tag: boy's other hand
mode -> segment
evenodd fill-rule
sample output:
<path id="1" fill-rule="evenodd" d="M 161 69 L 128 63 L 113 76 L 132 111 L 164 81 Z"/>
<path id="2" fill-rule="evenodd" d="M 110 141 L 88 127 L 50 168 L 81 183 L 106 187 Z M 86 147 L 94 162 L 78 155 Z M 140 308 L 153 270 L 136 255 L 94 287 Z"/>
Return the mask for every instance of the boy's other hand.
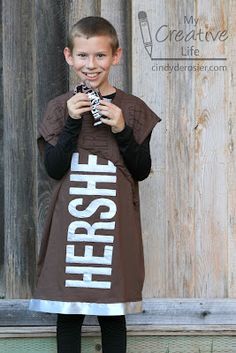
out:
<path id="1" fill-rule="evenodd" d="M 88 97 L 85 93 L 77 93 L 67 101 L 67 106 L 68 112 L 70 117 L 74 119 L 80 119 L 82 114 L 86 112 L 91 111 L 91 105 L 90 101 Z"/>
<path id="2" fill-rule="evenodd" d="M 111 126 L 111 129 L 113 133 L 118 133 L 122 131 L 125 127 L 125 122 L 122 111 L 120 108 L 112 103 L 108 102 L 105 100 L 101 100 L 100 103 L 97 108 L 98 108 L 100 113 L 104 116 L 101 120 L 104 124 Z"/>

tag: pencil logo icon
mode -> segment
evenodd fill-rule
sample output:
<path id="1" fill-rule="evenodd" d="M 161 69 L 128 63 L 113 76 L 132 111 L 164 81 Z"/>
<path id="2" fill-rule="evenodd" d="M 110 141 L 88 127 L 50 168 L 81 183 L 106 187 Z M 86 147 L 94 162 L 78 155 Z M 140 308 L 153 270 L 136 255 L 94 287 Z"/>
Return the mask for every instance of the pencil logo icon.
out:
<path id="1" fill-rule="evenodd" d="M 138 14 L 139 23 L 143 41 L 145 49 L 150 57 L 152 56 L 152 47 L 153 45 L 150 30 L 149 23 L 148 21 L 146 12 L 142 11 L 141 10 Z"/>

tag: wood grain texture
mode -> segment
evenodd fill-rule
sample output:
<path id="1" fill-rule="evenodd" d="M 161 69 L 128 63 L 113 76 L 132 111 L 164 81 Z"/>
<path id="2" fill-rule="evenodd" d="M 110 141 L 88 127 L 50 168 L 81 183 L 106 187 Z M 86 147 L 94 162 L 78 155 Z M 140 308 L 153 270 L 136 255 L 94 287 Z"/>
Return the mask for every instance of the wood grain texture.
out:
<path id="1" fill-rule="evenodd" d="M 130 336 L 188 336 L 219 336 L 223 338 L 225 336 L 235 336 L 236 326 L 232 325 L 209 325 L 205 326 L 197 325 L 162 325 L 133 325 L 127 324 L 127 335 Z M 56 326 L 15 326 L 11 327 L 0 327 L 0 339 L 7 338 L 20 338 L 51 337 L 56 337 Z M 94 322 L 94 326 L 89 325 L 82 325 L 82 337 L 93 336 L 101 336 L 101 330 L 99 324 Z"/>
<path id="2" fill-rule="evenodd" d="M 0 235 L 1 233 L 0 240 L 0 297 L 4 297 L 5 291 L 4 265 L 4 158 L 3 149 L 4 145 L 3 136 L 4 129 L 3 100 L 3 82 L 2 71 L 3 67 L 2 62 L 2 21 L 0 27 L 1 38 L 0 43 L 1 43 L 0 50 L 0 149 L 2 153 L 0 155 L 0 193 L 1 197 L 0 206 Z M 0 14 L 2 17 L 2 4 L 0 1 Z"/>
<path id="3" fill-rule="evenodd" d="M 153 162 L 152 175 L 141 186 L 142 219 L 146 267 L 146 281 L 144 291 L 144 296 L 149 298 L 157 296 L 172 297 L 180 296 L 187 297 L 193 295 L 194 281 L 194 191 L 193 187 L 194 153 L 194 134 L 193 130 L 194 116 L 192 109 L 194 105 L 194 95 L 191 95 L 194 80 L 190 72 L 176 72 L 169 74 L 164 71 L 154 71 L 163 64 L 157 60 L 151 60 L 144 48 L 137 19 L 139 10 L 145 11 L 148 17 L 153 44 L 152 58 L 157 56 L 166 57 L 176 57 L 178 52 L 177 48 L 168 42 L 159 47 L 155 44 L 154 36 L 159 26 L 168 24 L 172 28 L 176 28 L 181 20 L 183 13 L 194 11 L 193 6 L 188 2 L 172 2 L 169 6 L 165 6 L 164 2 L 149 2 L 141 6 L 141 3 L 136 1 L 136 11 L 133 11 L 134 32 L 133 51 L 133 92 L 145 100 L 150 107 L 162 118 L 162 122 L 157 126 L 153 133 L 151 149 Z"/>
<path id="4" fill-rule="evenodd" d="M 159 23 L 166 22 L 165 0 L 158 2 L 158 8 L 162 8 L 164 11 L 156 11 L 156 6 L 154 1 L 144 3 L 140 1 L 132 2 L 132 93 L 142 99 L 162 118 L 162 122 L 154 129 L 151 140 L 152 172 L 148 179 L 140 183 L 140 191 L 142 222 L 142 229 L 144 246 L 145 268 L 146 276 L 143 294 L 145 298 L 158 297 L 166 297 L 167 293 L 166 290 L 168 281 L 167 262 L 167 243 L 165 217 L 167 213 L 166 204 L 166 182 L 165 178 L 166 160 L 166 136 L 165 132 L 166 126 L 167 107 L 166 104 L 169 99 L 168 83 L 164 75 L 160 75 L 152 71 L 153 64 L 144 47 L 140 31 L 138 17 L 139 11 L 146 11 L 149 17 L 150 29 L 152 37 L 155 35 L 155 23 Z"/>
<path id="5" fill-rule="evenodd" d="M 228 25 L 230 29 L 230 46 L 227 47 L 227 57 L 229 58 L 228 69 L 228 111 L 226 123 L 229 125 L 226 127 L 228 134 L 228 142 L 226 147 L 226 151 L 228 158 L 228 229 L 229 233 L 228 248 L 228 294 L 230 298 L 236 298 L 236 223 L 236 153 L 235 146 L 236 148 L 236 107 L 235 103 L 236 91 L 236 20 L 235 22 L 236 14 L 236 7 L 234 1 L 230 0 L 229 5 L 230 13 L 228 17 Z"/>
<path id="6" fill-rule="evenodd" d="M 101 9 L 101 0 L 85 0 L 87 1 L 81 0 L 70 0 L 67 8 L 69 19 L 69 28 L 80 19 L 84 17 L 91 16 L 99 16 Z"/>
<path id="7" fill-rule="evenodd" d="M 119 1 L 101 0 L 101 16 L 108 20 L 115 28 L 117 32 L 120 46 L 123 50 L 121 60 L 119 64 L 113 67 L 109 76 L 111 84 L 127 92 L 131 91 L 130 90 L 129 80 L 130 76 L 131 42 L 132 41 L 129 22 L 130 6 L 130 1 Z"/>
<path id="8" fill-rule="evenodd" d="M 33 24 L 32 7 L 29 2 L 24 0 L 20 2 L 2 1 L 3 51 L 3 85 L 4 107 L 4 157 L 5 209 L 5 258 L 6 292 L 7 298 L 24 298 L 30 295 L 35 278 L 35 242 L 36 224 L 35 213 L 36 197 L 35 192 L 36 174 L 35 143 L 34 139 L 35 121 L 32 117 L 33 87 L 33 73 L 32 40 Z"/>
<path id="9" fill-rule="evenodd" d="M 225 153 L 227 142 L 228 80 L 228 76 L 226 72 L 210 71 L 204 71 L 196 72 L 196 83 L 195 90 L 196 100 L 195 111 L 197 122 L 195 142 L 195 220 L 196 254 L 196 271 L 195 294 L 198 297 L 228 297 L 227 272 L 227 244 L 228 240 L 227 199 L 228 195 L 227 184 L 227 158 Z M 199 20 L 197 28 L 218 29 L 222 30 L 227 29 L 227 14 L 229 14 L 228 2 L 219 1 L 196 2 L 196 13 Z M 203 56 L 214 57 L 225 56 L 225 42 L 215 43 L 198 41 L 198 48 Z M 205 65 L 208 63 L 202 61 L 201 64 Z M 214 61 L 211 65 L 218 65 Z"/>
<path id="10" fill-rule="evenodd" d="M 152 141 L 153 170 L 149 178 L 141 186 L 142 217 L 146 270 L 146 278 L 144 293 L 145 298 L 160 297 L 202 297 L 206 298 L 235 296 L 235 209 L 235 160 L 233 143 L 235 138 L 234 124 L 235 116 L 235 84 L 234 80 L 235 62 L 235 28 L 234 19 L 236 2 L 211 1 L 207 2 L 197 1 L 193 2 L 185 1 L 149 1 L 145 3 L 137 0 L 132 2 L 133 40 L 132 58 L 133 62 L 133 93 L 143 98 L 154 111 L 158 113 L 163 120 L 154 131 Z M 226 41 L 208 40 L 184 41 L 174 40 L 173 36 L 179 29 L 188 34 L 191 30 L 200 30 L 211 31 L 215 34 L 219 31 L 229 30 L 230 39 Z M 153 46 L 151 55 L 145 47 L 137 19 L 139 11 L 146 11 Z M 223 63 L 198 60 L 189 54 L 184 56 L 183 52 L 190 48 L 192 44 L 200 51 L 200 58 L 209 57 L 213 58 L 230 57 L 230 72 L 222 68 Z M 162 25 L 166 26 L 162 36 L 172 30 L 172 39 L 168 38 L 157 43 L 157 31 Z M 196 66 L 203 66 L 202 70 L 197 70 Z M 199 20 L 195 28 L 194 20 Z M 169 58 L 163 61 L 157 58 Z"/>
<path id="11" fill-rule="evenodd" d="M 166 204 L 167 209 L 166 218 L 166 230 L 168 254 L 166 259 L 167 263 L 168 278 L 167 283 L 167 297 L 194 297 L 195 249 L 194 226 L 194 128 L 195 124 L 194 109 L 195 100 L 194 87 L 194 75 L 188 71 L 177 71 L 169 76 L 168 82 L 169 84 L 168 90 L 169 90 L 168 110 L 166 118 L 168 120 L 166 134 Z M 192 25 L 184 22 L 184 14 L 194 14 L 194 3 L 187 1 L 174 1 L 171 6 L 166 7 L 168 13 L 167 22 L 171 28 L 175 28 L 184 27 L 187 33 L 192 29 Z M 175 58 L 179 56 L 181 46 L 180 42 L 174 43 L 167 41 L 168 57 Z M 165 99 L 164 96 L 160 99 Z"/>
<path id="12" fill-rule="evenodd" d="M 143 326 L 147 325 L 156 327 L 156 329 L 160 328 L 168 331 L 168 327 L 177 329 L 177 326 L 181 327 L 187 331 L 191 329 L 206 331 L 209 329 L 208 325 L 215 325 L 216 332 L 222 324 L 222 331 L 227 329 L 226 324 L 232 330 L 236 330 L 236 299 L 191 299 L 174 298 L 172 299 L 144 299 L 143 312 L 139 314 L 135 314 L 127 315 L 127 324 L 130 326 L 138 325 Z M 28 306 L 29 302 L 26 300 L 2 300 L 0 307 L 0 327 L 33 326 L 54 326 L 56 321 L 56 315 L 29 311 Z M 94 316 L 86 316 L 85 323 L 86 326 L 93 326 L 97 325 L 97 318 Z"/>
<path id="13" fill-rule="evenodd" d="M 32 48 L 34 54 L 35 64 L 34 73 L 35 71 L 34 90 L 34 118 L 38 125 L 42 119 L 49 100 L 65 92 L 68 90 L 68 70 L 67 65 L 64 59 L 63 51 L 66 40 L 66 20 L 65 1 L 58 2 L 54 1 L 40 1 L 35 1 L 34 16 L 35 20 L 34 37 L 34 45 Z M 35 157 L 37 160 L 37 211 L 38 215 L 37 230 L 37 245 L 36 252 L 38 253 L 41 241 L 41 237 L 44 225 L 52 189 L 54 184 L 52 180 L 47 176 L 43 162 L 43 158 L 37 149 Z M 35 135 L 34 143 L 37 143 Z"/>

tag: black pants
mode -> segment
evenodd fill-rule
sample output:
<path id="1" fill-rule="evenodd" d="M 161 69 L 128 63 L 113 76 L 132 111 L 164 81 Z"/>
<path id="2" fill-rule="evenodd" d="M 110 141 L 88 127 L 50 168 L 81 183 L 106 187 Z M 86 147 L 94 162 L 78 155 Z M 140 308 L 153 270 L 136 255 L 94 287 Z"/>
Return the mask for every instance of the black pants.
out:
<path id="1" fill-rule="evenodd" d="M 78 315 L 58 314 L 57 323 L 57 345 L 58 353 L 81 353 L 81 329 L 84 319 L 85 315 Z M 125 316 L 124 315 L 120 316 L 98 316 L 98 320 L 101 328 L 103 353 L 126 353 L 126 323 Z"/>

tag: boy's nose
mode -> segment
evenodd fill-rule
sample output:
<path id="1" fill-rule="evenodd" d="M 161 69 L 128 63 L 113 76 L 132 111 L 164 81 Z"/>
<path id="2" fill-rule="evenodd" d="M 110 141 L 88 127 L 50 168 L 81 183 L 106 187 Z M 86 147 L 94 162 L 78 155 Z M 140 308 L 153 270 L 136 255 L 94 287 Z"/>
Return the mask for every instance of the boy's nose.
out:
<path id="1" fill-rule="evenodd" d="M 90 57 L 88 57 L 86 65 L 87 63 L 87 68 L 91 69 L 95 67 L 96 67 L 95 60 L 96 59 L 92 56 Z"/>

